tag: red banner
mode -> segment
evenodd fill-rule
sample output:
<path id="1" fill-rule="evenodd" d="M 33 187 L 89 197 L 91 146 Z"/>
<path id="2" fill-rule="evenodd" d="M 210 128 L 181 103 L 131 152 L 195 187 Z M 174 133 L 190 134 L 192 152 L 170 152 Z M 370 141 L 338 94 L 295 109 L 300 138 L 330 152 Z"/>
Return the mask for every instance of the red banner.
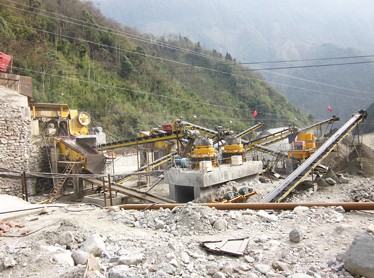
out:
<path id="1" fill-rule="evenodd" d="M 8 66 L 10 61 L 11 61 L 12 58 L 13 57 L 4 53 L 0 52 L 0 71 L 5 72 L 6 72 Z"/>

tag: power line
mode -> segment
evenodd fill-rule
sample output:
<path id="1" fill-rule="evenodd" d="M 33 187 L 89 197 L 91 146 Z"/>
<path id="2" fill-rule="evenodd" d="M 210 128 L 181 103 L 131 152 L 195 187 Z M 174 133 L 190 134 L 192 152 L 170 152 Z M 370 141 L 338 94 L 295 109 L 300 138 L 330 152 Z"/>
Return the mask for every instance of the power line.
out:
<path id="1" fill-rule="evenodd" d="M 358 55 L 356 56 L 343 56 L 339 57 L 319 58 L 302 59 L 284 60 L 277 60 L 271 61 L 243 62 L 236 63 L 239 64 L 249 65 L 256 64 L 262 64 L 281 63 L 301 62 L 314 61 L 318 61 L 337 60 L 348 59 L 365 58 L 369 58 L 374 57 L 374 55 Z"/>
<path id="2" fill-rule="evenodd" d="M 289 69 L 308 68 L 328 67 L 335 66 L 352 65 L 361 64 L 365 64 L 374 63 L 374 61 L 360 61 L 358 62 L 337 63 L 326 64 L 310 65 L 293 66 L 279 67 L 261 68 L 257 68 L 243 69 L 238 71 L 262 71 L 267 70 L 265 71 L 276 70 Z"/>
<path id="3" fill-rule="evenodd" d="M 224 60 L 217 57 L 188 49 L 172 45 L 165 42 L 154 41 L 151 39 L 147 39 L 143 36 L 139 36 L 114 29 L 99 25 L 92 25 L 82 20 L 70 17 L 56 13 L 51 12 L 41 9 L 32 7 L 28 5 L 14 2 L 15 1 L 6 0 L 10 3 L 19 5 L 43 12 L 47 14 L 50 14 L 54 16 L 59 16 L 61 21 L 77 25 L 81 27 L 93 28 L 100 31 L 111 32 L 114 34 L 131 39 L 142 42 L 148 43 L 154 45 L 172 49 L 180 51 L 197 56 L 203 57 L 216 60 L 229 62 L 226 60 Z M 16 7 L 3 4 L 0 3 L 0 5 L 19 10 L 24 12 L 31 13 L 37 15 L 41 15 L 38 13 L 33 11 L 22 9 Z M 57 19 L 54 17 L 42 14 L 42 16 L 47 17 L 53 19 Z M 70 21 L 66 19 L 77 21 L 77 22 Z M 76 23 L 80 21 L 80 24 Z"/>
<path id="4" fill-rule="evenodd" d="M 266 73 L 271 74 L 282 76 L 293 79 L 303 81 L 320 85 L 326 86 L 337 89 L 345 90 L 349 91 L 356 92 L 360 93 L 373 95 L 373 92 L 364 91 L 342 87 L 326 83 L 308 79 L 304 78 L 296 77 L 291 75 L 279 73 L 278 72 L 266 71 Z"/>
<path id="5" fill-rule="evenodd" d="M 85 39 L 79 38 L 58 34 L 59 36 L 64 37 L 70 39 L 83 41 L 89 43 L 122 51 L 129 53 L 131 53 L 158 60 L 165 62 L 170 62 L 174 64 L 186 66 L 191 67 L 195 69 L 201 69 L 223 74 L 241 77 L 262 82 L 263 82 L 263 79 L 246 76 L 236 74 L 213 69 L 200 66 L 193 65 L 186 63 L 168 59 L 163 58 L 137 52 L 118 48 L 119 47 L 114 47 L 107 45 L 90 41 Z M 281 86 L 307 91 L 328 94 L 342 96 L 339 94 L 323 91 L 306 88 L 294 86 L 286 84 L 283 84 L 271 81 L 267 81 L 267 83 L 276 85 Z M 58 35 L 56 33 L 33 27 L 31 27 L 35 30 L 41 31 L 49 34 Z M 366 98 L 358 97 L 349 95 L 344 97 L 364 99 L 368 99 Z M 30 28 L 31 26 L 26 26 L 21 24 L 9 23 L 18 26 Z M 250 69 L 243 71 L 251 71 Z M 23 10 L 26 12 L 31 12 L 29 11 Z M 8 0 L 8 2 L 14 2 Z M 74 24 L 74 22 L 69 22 Z"/>
<path id="6" fill-rule="evenodd" d="M 114 47 L 80 38 L 68 36 L 67 35 L 59 34 L 60 37 L 68 38 L 69 39 L 81 41 L 92 44 L 96 45 L 110 48 L 118 50 L 129 53 L 132 53 L 164 62 L 169 62 L 175 64 L 192 66 L 194 68 L 206 70 L 217 73 L 245 78 L 262 82 L 266 82 L 262 79 L 237 74 L 204 67 L 196 66 L 186 63 L 159 57 L 146 54 L 141 54 L 137 52 L 123 49 L 119 49 L 116 47 Z M 307 88 L 306 88 L 285 84 L 280 83 L 271 81 L 267 81 L 267 83 L 301 90 L 306 91 L 326 94 L 342 96 L 340 94 Z M 28 28 L 31 28 L 38 31 L 43 32 L 50 34 L 57 35 L 56 33 L 42 29 L 37 28 L 15 23 L 8 23 L 12 25 Z M 363 99 L 368 99 L 372 100 L 374 99 L 360 97 L 349 95 L 345 95 L 345 97 Z"/>

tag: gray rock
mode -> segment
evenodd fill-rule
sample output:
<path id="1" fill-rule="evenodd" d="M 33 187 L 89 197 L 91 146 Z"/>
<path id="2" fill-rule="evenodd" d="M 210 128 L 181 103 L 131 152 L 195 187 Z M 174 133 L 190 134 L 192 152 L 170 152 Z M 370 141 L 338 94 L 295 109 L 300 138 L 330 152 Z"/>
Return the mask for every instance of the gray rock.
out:
<path id="1" fill-rule="evenodd" d="M 74 261 L 70 253 L 66 251 L 64 252 L 57 253 L 53 255 L 53 261 L 54 261 L 58 264 L 66 266 L 74 267 Z"/>
<path id="2" fill-rule="evenodd" d="M 276 215 L 270 214 L 263 210 L 259 210 L 257 213 L 258 216 L 269 222 L 274 222 L 278 221 L 278 217 Z"/>
<path id="3" fill-rule="evenodd" d="M 209 275 L 213 275 L 215 273 L 219 271 L 219 269 L 218 265 L 214 264 L 208 264 L 210 265 L 206 265 L 207 272 Z"/>
<path id="4" fill-rule="evenodd" d="M 178 267 L 178 263 L 176 259 L 174 257 L 172 260 L 171 259 L 169 263 L 173 266 L 177 268 Z"/>
<path id="5" fill-rule="evenodd" d="M 216 272 L 215 274 L 214 272 L 213 278 L 225 278 L 226 277 L 224 273 L 222 272 Z"/>
<path id="6" fill-rule="evenodd" d="M 90 236 L 86 239 L 86 240 L 82 245 L 80 249 L 81 250 L 89 253 L 94 255 L 95 256 L 100 256 L 105 249 L 105 244 L 102 238 L 98 234 L 94 234 Z"/>
<path id="7" fill-rule="evenodd" d="M 301 215 L 310 210 L 310 208 L 305 206 L 298 206 L 294 208 L 293 211 L 295 213 L 298 215 Z"/>
<path id="8" fill-rule="evenodd" d="M 270 265 L 262 264 L 255 264 L 254 267 L 256 270 L 263 274 L 265 274 L 271 270 L 271 266 Z"/>
<path id="9" fill-rule="evenodd" d="M 303 239 L 303 234 L 301 230 L 302 229 L 296 228 L 292 230 L 289 234 L 289 238 L 291 242 L 298 243 Z"/>
<path id="10" fill-rule="evenodd" d="M 244 259 L 247 263 L 253 263 L 255 260 L 253 257 L 249 256 L 245 256 Z"/>
<path id="11" fill-rule="evenodd" d="M 124 265 L 130 266 L 131 265 L 137 265 L 142 263 L 143 259 L 143 255 L 141 254 L 133 254 L 129 255 L 124 255 L 119 258 L 118 263 Z"/>
<path id="12" fill-rule="evenodd" d="M 341 174 L 338 178 L 338 183 L 340 183 L 344 184 L 349 183 L 349 179 L 345 177 L 342 175 Z"/>
<path id="13" fill-rule="evenodd" d="M 17 263 L 13 257 L 5 257 L 4 260 L 3 264 L 5 268 L 7 268 L 15 266 Z"/>
<path id="14" fill-rule="evenodd" d="M 89 253 L 86 252 L 81 250 L 77 250 L 72 253 L 72 257 L 76 265 L 81 264 L 81 265 L 85 265 L 87 262 L 89 257 Z"/>
<path id="15" fill-rule="evenodd" d="M 105 278 L 105 274 L 104 276 L 100 271 L 96 270 L 94 271 L 90 271 L 86 274 L 86 278 Z"/>
<path id="16" fill-rule="evenodd" d="M 69 231 L 66 231 L 60 236 L 59 241 L 58 241 L 60 245 L 65 245 L 69 247 L 71 247 L 75 242 L 74 236 L 73 232 Z"/>
<path id="17" fill-rule="evenodd" d="M 222 270 L 224 273 L 229 275 L 230 276 L 232 275 L 233 271 L 233 267 L 230 265 L 225 265 Z"/>
<path id="18" fill-rule="evenodd" d="M 288 264 L 280 261 L 276 261 L 272 263 L 273 270 L 274 269 L 280 271 L 289 271 L 291 270 L 291 266 Z"/>
<path id="19" fill-rule="evenodd" d="M 292 278 L 310 278 L 314 277 L 307 274 L 303 273 L 297 273 L 293 274 L 287 277 Z"/>
<path id="20" fill-rule="evenodd" d="M 120 265 L 112 267 L 108 273 L 108 278 L 133 278 L 137 276 L 133 275 L 135 274 L 129 273 L 129 267 L 126 265 Z"/>
<path id="21" fill-rule="evenodd" d="M 215 229 L 220 230 L 226 230 L 227 228 L 227 221 L 224 219 L 217 219 L 217 221 L 215 221 L 213 225 Z"/>
<path id="22" fill-rule="evenodd" d="M 374 237 L 370 234 L 365 232 L 361 232 L 355 236 L 354 240 L 349 248 L 346 253 L 346 257 L 344 261 L 344 268 L 353 275 L 358 275 L 363 276 L 369 278 L 374 278 Z"/>
<path id="23" fill-rule="evenodd" d="M 332 178 L 326 178 L 325 180 L 327 184 L 331 185 L 332 186 L 336 184 L 336 181 Z"/>
<path id="24" fill-rule="evenodd" d="M 183 251 L 184 252 L 181 252 L 180 256 L 183 263 L 188 264 L 189 264 L 190 260 L 190 257 L 187 252 Z"/>

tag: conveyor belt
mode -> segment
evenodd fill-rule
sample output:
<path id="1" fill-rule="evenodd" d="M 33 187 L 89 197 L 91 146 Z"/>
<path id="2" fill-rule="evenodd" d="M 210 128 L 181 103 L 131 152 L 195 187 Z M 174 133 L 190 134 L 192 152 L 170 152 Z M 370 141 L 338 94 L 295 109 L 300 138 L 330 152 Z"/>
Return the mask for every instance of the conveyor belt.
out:
<path id="1" fill-rule="evenodd" d="M 259 145 L 264 146 L 268 146 L 274 144 L 283 140 L 289 137 L 291 133 L 294 133 L 295 138 L 298 133 L 302 133 L 304 132 L 323 125 L 332 123 L 336 121 L 339 121 L 339 117 L 333 116 L 330 119 L 319 122 L 298 130 L 290 127 L 280 131 L 254 140 L 245 144 L 248 148 L 247 147 L 246 151 L 251 151 L 254 147 Z"/>
<path id="2" fill-rule="evenodd" d="M 244 144 L 246 148 L 246 151 L 250 151 L 253 147 L 253 146 L 262 144 L 266 142 L 270 141 L 282 136 L 288 135 L 292 132 L 293 128 L 291 127 L 289 127 L 282 130 L 256 139 L 248 142 Z"/>
<path id="3" fill-rule="evenodd" d="M 161 141 L 173 140 L 177 139 L 182 138 L 186 135 L 185 134 L 184 130 L 177 130 L 179 131 L 174 131 L 170 132 L 154 134 L 147 136 L 143 136 L 135 138 L 109 143 L 96 146 L 96 150 L 106 150 L 132 146 L 144 144 L 153 143 Z"/>
<path id="4" fill-rule="evenodd" d="M 262 152 L 275 156 L 279 156 L 287 158 L 287 154 L 281 151 L 275 150 L 272 149 L 262 145 L 256 145 L 252 147 L 261 152 Z"/>
<path id="5" fill-rule="evenodd" d="M 218 136 L 218 131 L 214 130 L 201 126 L 185 121 L 179 121 L 177 122 L 180 126 L 185 127 L 191 127 L 195 129 L 196 130 L 203 131 L 201 132 L 207 133 L 214 136 Z"/>
<path id="6" fill-rule="evenodd" d="M 59 141 L 67 146 L 67 147 L 72 149 L 78 153 L 84 155 L 94 154 L 98 154 L 99 152 L 92 147 L 87 144 L 83 142 L 79 142 L 75 139 L 77 138 L 61 138 Z"/>
<path id="7" fill-rule="evenodd" d="M 259 128 L 260 128 L 265 124 L 261 122 L 257 124 L 256 125 L 249 128 L 241 132 L 234 136 L 235 138 L 239 138 L 248 134 L 258 129 Z"/>
<path id="8" fill-rule="evenodd" d="M 283 200 L 301 181 L 307 177 L 310 173 L 341 141 L 362 121 L 367 117 L 366 111 L 361 111 L 358 113 L 353 114 L 352 118 L 350 119 L 334 134 L 312 155 L 306 160 L 293 172 L 278 186 L 271 192 L 266 195 L 261 201 L 263 203 L 275 202 L 279 202 Z"/>

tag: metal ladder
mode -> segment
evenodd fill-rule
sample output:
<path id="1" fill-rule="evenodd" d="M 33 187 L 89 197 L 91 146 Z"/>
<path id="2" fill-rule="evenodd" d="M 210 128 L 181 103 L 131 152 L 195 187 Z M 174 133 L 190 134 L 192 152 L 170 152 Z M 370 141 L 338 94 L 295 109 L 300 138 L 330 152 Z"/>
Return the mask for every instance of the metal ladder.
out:
<path id="1" fill-rule="evenodd" d="M 65 176 L 63 177 L 58 179 L 58 180 L 53 189 L 53 190 L 50 195 L 49 202 L 53 201 L 53 199 L 57 196 L 65 182 L 67 178 L 67 176 Z M 75 164 L 73 163 L 68 163 L 65 168 L 62 174 L 67 175 L 71 173 L 74 168 Z"/>

